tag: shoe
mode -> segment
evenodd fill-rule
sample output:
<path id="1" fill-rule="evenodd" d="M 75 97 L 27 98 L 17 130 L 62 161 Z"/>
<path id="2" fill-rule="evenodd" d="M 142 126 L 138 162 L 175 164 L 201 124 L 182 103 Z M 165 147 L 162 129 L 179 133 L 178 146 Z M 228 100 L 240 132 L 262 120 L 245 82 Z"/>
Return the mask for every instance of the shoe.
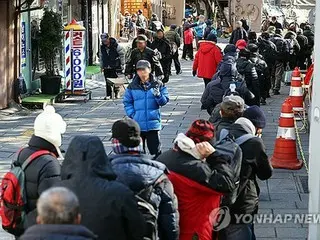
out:
<path id="1" fill-rule="evenodd" d="M 109 96 L 105 97 L 104 96 L 104 100 L 110 100 L 112 98 Z"/>
<path id="2" fill-rule="evenodd" d="M 271 98 L 270 93 L 267 93 L 266 99 L 267 98 Z"/>
<path id="3" fill-rule="evenodd" d="M 176 75 L 178 75 L 182 74 L 182 70 L 179 71 L 181 72 L 176 72 Z"/>
<path id="4" fill-rule="evenodd" d="M 261 99 L 260 103 L 262 104 L 260 105 L 266 105 L 266 100 L 265 99 Z"/>
<path id="5" fill-rule="evenodd" d="M 280 94 L 279 90 L 275 90 L 273 91 L 274 95 L 280 95 Z"/>
<path id="6" fill-rule="evenodd" d="M 181 60 L 183 60 L 187 61 L 187 59 L 185 58 L 181 58 Z"/>

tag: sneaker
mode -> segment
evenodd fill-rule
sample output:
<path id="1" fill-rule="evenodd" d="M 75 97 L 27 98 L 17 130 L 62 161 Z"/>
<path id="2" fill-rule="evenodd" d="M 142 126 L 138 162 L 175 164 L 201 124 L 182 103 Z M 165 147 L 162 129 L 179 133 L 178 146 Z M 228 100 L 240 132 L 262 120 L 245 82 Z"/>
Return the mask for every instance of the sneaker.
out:
<path id="1" fill-rule="evenodd" d="M 275 90 L 273 91 L 274 95 L 280 95 L 280 94 L 279 90 Z"/>
<path id="2" fill-rule="evenodd" d="M 181 72 L 176 72 L 176 75 L 178 75 L 182 74 L 182 70 L 179 71 Z"/>
<path id="3" fill-rule="evenodd" d="M 265 99 L 261 99 L 260 103 L 262 104 L 260 105 L 266 105 L 266 100 Z"/>
<path id="4" fill-rule="evenodd" d="M 104 100 L 110 100 L 112 98 L 109 96 L 105 97 L 104 96 Z"/>
<path id="5" fill-rule="evenodd" d="M 267 93 L 266 99 L 267 98 L 271 98 L 270 93 Z"/>

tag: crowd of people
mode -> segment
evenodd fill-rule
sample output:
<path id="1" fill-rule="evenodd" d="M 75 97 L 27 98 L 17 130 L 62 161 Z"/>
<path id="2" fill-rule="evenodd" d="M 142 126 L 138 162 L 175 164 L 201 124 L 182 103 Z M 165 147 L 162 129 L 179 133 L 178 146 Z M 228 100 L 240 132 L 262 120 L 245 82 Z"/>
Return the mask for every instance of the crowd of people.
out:
<path id="1" fill-rule="evenodd" d="M 238 214 L 256 215 L 258 211 L 260 190 L 257 179 L 266 180 L 272 176 L 272 170 L 261 135 L 266 125 L 266 117 L 259 105 L 265 104 L 272 87 L 274 94 L 279 94 L 281 77 L 285 66 L 306 68 L 309 63 L 313 45 L 313 34 L 308 25 L 303 29 L 290 29 L 283 38 L 282 29 L 276 23 L 258 37 L 256 33 L 245 29 L 242 22 L 238 22 L 228 45 L 221 51 L 217 44 L 217 32 L 210 21 L 199 15 L 198 21 L 194 23 L 191 17 L 183 21 L 183 58 L 187 56 L 193 60 L 192 41 L 196 40 L 198 50 L 194 58 L 192 74 L 204 80 L 205 90 L 201 99 L 202 108 L 207 110 L 210 117 L 193 121 L 187 131 L 177 135 L 170 150 L 162 152 L 160 134 L 161 128 L 161 107 L 168 103 L 170 90 L 167 85 L 171 72 L 171 65 L 174 60 L 176 75 L 181 74 L 178 49 L 181 44 L 178 26 L 172 25 L 167 33 L 158 27 L 152 42 L 148 40 L 143 27 L 134 41 L 129 58 L 125 60 L 123 50 L 115 39 L 106 34 L 102 35 L 102 43 L 100 52 L 101 68 L 106 78 L 117 77 L 118 72 L 123 72 L 132 79 L 123 96 L 123 103 L 126 117 L 113 123 L 111 142 L 113 153 L 107 157 L 102 141 L 97 136 L 76 136 L 72 140 L 63 158 L 60 148 L 67 125 L 52 106 L 46 106 L 43 112 L 36 117 L 33 134 L 27 147 L 21 150 L 11 169 L 2 182 L 1 216 L 3 228 L 15 235 L 17 239 L 53 239 L 182 240 L 255 240 L 254 222 L 239 222 Z M 230 224 L 222 229 L 215 229 L 222 217 L 214 215 L 220 207 L 227 207 L 230 212 Z M 106 99 L 110 97 L 110 89 L 107 84 Z M 64 159 L 61 167 L 57 158 Z M 20 197 L 13 197 L 14 192 Z"/>

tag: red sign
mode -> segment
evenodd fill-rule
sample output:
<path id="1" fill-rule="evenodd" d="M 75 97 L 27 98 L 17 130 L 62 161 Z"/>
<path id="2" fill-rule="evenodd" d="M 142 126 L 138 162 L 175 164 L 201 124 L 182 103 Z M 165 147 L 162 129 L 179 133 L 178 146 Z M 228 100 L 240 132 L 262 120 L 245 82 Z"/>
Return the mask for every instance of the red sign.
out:
<path id="1" fill-rule="evenodd" d="M 83 32 L 81 31 L 75 31 L 73 34 L 73 48 L 82 48 L 83 44 Z"/>

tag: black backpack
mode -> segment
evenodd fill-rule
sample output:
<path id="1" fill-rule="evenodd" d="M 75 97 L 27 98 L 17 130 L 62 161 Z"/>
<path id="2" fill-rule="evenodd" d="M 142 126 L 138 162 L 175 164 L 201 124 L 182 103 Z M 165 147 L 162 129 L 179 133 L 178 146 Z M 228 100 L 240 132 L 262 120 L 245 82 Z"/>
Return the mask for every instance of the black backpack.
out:
<path id="1" fill-rule="evenodd" d="M 167 178 L 164 174 L 158 178 L 154 183 L 143 189 L 135 195 L 136 200 L 138 207 L 139 210 L 144 217 L 144 218 L 146 222 L 146 232 L 143 238 L 143 240 L 158 240 L 158 224 L 159 206 L 155 206 L 150 203 L 151 196 L 153 192 L 161 189 L 163 181 Z"/>
<path id="2" fill-rule="evenodd" d="M 235 203 L 239 194 L 240 179 L 240 175 L 242 163 L 242 151 L 240 145 L 255 137 L 251 134 L 246 134 L 236 139 L 230 134 L 228 130 L 222 129 L 220 133 L 219 140 L 214 146 L 217 152 L 227 156 L 231 159 L 230 163 L 229 163 L 234 171 L 234 181 L 236 186 L 233 192 L 224 196 L 222 200 L 222 206 L 229 206 Z"/>
<path id="3" fill-rule="evenodd" d="M 263 57 L 265 61 L 269 63 L 274 61 L 276 58 L 278 53 L 277 52 L 277 48 L 275 44 L 273 42 L 269 41 L 262 41 L 260 45 L 259 43 L 259 52 Z"/>

